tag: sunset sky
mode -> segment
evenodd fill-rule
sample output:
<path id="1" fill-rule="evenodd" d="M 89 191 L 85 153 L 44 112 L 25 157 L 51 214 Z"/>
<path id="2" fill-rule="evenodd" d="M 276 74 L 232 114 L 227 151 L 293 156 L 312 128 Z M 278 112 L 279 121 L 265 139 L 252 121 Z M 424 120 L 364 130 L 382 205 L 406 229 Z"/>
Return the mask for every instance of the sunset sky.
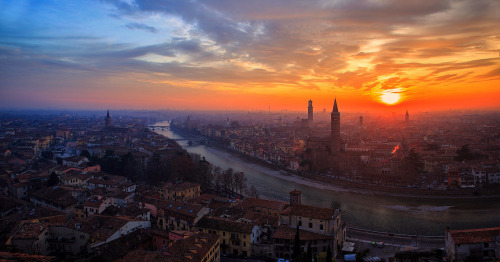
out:
<path id="1" fill-rule="evenodd" d="M 312 99 L 316 110 L 331 109 L 336 96 L 341 111 L 425 111 L 455 109 L 500 109 L 500 0 L 321 0 L 315 1 L 293 0 L 205 0 L 104 0 L 100 1 L 0 0 L 0 108 L 119 109 L 266 110 L 306 110 L 308 100 Z"/>

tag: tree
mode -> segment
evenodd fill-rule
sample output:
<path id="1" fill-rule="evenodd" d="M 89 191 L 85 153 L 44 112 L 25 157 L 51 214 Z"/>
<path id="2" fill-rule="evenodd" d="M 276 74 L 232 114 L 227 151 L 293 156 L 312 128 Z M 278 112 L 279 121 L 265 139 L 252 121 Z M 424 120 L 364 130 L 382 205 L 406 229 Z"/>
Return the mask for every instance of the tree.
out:
<path id="1" fill-rule="evenodd" d="M 81 156 L 85 157 L 89 159 L 91 157 L 90 152 L 86 149 L 85 149 L 80 152 L 80 156 Z"/>
<path id="2" fill-rule="evenodd" d="M 43 151 L 41 154 L 42 157 L 46 159 L 52 160 L 54 155 L 53 152 L 49 151 Z"/>
<path id="3" fill-rule="evenodd" d="M 215 188 L 216 191 L 220 193 L 222 189 L 223 184 L 222 180 L 222 171 L 220 167 L 216 166 L 215 166 L 212 171 L 214 184 Z"/>
<path id="4" fill-rule="evenodd" d="M 132 180 L 136 180 L 137 176 L 137 166 L 138 164 L 131 152 L 128 152 L 128 153 L 122 156 L 121 159 L 120 164 L 121 170 L 121 174 Z"/>
<path id="5" fill-rule="evenodd" d="M 250 190 L 249 188 L 248 196 L 254 198 L 258 198 L 258 194 L 257 190 L 254 185 L 251 185 Z"/>
<path id="6" fill-rule="evenodd" d="M 479 153 L 476 153 L 470 150 L 469 145 L 463 145 L 460 149 L 456 150 L 457 156 L 454 157 L 454 160 L 460 162 L 470 160 L 474 160 L 483 158 L 484 156 Z"/>
<path id="7" fill-rule="evenodd" d="M 293 246 L 293 261 L 300 261 L 301 255 L 300 243 L 299 228 L 298 224 L 297 223 L 297 227 L 295 236 Z"/>
<path id="8" fill-rule="evenodd" d="M 244 172 L 235 172 L 233 175 L 234 179 L 233 177 L 235 187 L 233 188 L 241 195 L 246 188 L 247 187 L 246 182 L 247 180 L 245 175 Z"/>
<path id="9" fill-rule="evenodd" d="M 55 172 L 52 172 L 47 182 L 47 186 L 50 187 L 55 186 L 59 184 L 59 179 Z"/>
<path id="10" fill-rule="evenodd" d="M 225 193 L 227 194 L 231 192 L 234 192 L 234 183 L 233 174 L 234 172 L 232 168 L 228 168 L 230 169 L 225 170 L 222 175 L 222 182 L 224 189 Z"/>
<path id="11" fill-rule="evenodd" d="M 420 154 L 419 154 L 413 150 L 415 149 L 413 147 L 409 152 L 403 159 L 403 166 L 407 179 L 411 180 L 415 178 L 417 173 L 421 172 L 424 166 L 424 164 L 422 160 L 421 159 Z"/>
<path id="12" fill-rule="evenodd" d="M 328 245 L 326 257 L 326 262 L 332 262 L 332 252 L 330 246 L 331 245 Z"/>
<path id="13" fill-rule="evenodd" d="M 307 249 L 306 258 L 306 262 L 312 262 L 313 257 L 312 253 L 311 242 L 313 241 L 309 241 Z"/>

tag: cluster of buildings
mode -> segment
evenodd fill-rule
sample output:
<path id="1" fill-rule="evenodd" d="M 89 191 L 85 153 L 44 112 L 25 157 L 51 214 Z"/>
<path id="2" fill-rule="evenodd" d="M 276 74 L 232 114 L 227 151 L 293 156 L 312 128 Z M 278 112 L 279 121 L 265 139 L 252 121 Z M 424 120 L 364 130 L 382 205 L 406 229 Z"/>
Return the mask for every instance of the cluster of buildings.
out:
<path id="1" fill-rule="evenodd" d="M 311 99 L 308 103 L 308 117 L 303 119 L 290 117 L 285 113 L 262 113 L 257 117 L 250 113 L 234 116 L 236 120 L 230 121 L 228 116 L 224 121 L 212 117 L 190 115 L 186 119 L 175 119 L 171 124 L 176 129 L 207 137 L 210 143 L 276 166 L 291 172 L 304 172 L 325 175 L 331 175 L 344 180 L 390 186 L 435 189 L 482 187 L 489 184 L 499 184 L 497 172 L 500 172 L 500 127 L 497 113 L 467 115 L 459 114 L 419 113 L 411 120 L 407 110 L 400 122 L 394 113 L 392 118 L 370 115 L 341 114 L 336 99 L 331 113 L 320 112 L 315 118 Z M 481 158 L 457 163 L 457 150 L 466 145 Z M 416 153 L 416 163 L 411 162 L 413 153 Z"/>
<path id="2" fill-rule="evenodd" d="M 219 261 L 221 254 L 241 257 L 290 258 L 292 254 L 292 242 L 298 227 L 303 251 L 311 243 L 313 254 L 320 254 L 329 249 L 338 254 L 345 238 L 345 224 L 341 219 L 341 211 L 337 209 L 323 208 L 302 205 L 299 191 L 291 191 L 291 203 L 253 198 L 231 199 L 211 194 L 202 194 L 200 184 L 189 182 L 164 183 L 155 185 L 137 184 L 125 176 L 109 174 L 101 170 L 101 166 L 91 162 L 87 154 L 98 157 L 131 155 L 143 162 L 138 168 L 145 168 L 153 154 L 171 154 L 180 148 L 177 144 L 153 133 L 136 121 L 123 121 L 123 126 L 112 125 L 109 112 L 104 123 L 96 126 L 76 118 L 62 124 L 55 121 L 39 135 L 30 128 L 31 122 L 22 118 L 2 123 L 2 138 L 5 143 L 5 149 L 13 153 L 0 157 L 2 199 L 0 224 L 2 245 L 4 249 L 13 248 L 36 259 L 40 256 L 102 257 L 106 260 L 144 258 L 169 261 Z M 15 150 L 17 144 L 27 144 L 26 130 L 30 131 L 29 140 L 35 152 L 29 156 Z M 46 136 L 49 142 L 42 148 L 37 141 Z"/>
<path id="3" fill-rule="evenodd" d="M 0 137 L 2 152 L 0 159 L 0 187 L 2 198 L 0 202 L 0 248 L 17 252 L 0 252 L 0 258 L 39 260 L 65 256 L 91 259 L 97 256 L 107 260 L 136 261 L 220 261 L 222 255 L 271 259 L 292 259 L 295 236 L 299 235 L 301 252 L 310 252 L 317 258 L 331 249 L 334 257 L 340 255 L 346 241 L 346 226 L 340 209 L 316 207 L 302 204 L 300 191 L 290 191 L 289 202 L 251 198 L 233 199 L 202 192 L 200 184 L 184 181 L 151 185 L 135 182 L 125 175 L 112 175 L 101 170 L 101 166 L 91 162 L 87 154 L 103 157 L 114 155 L 118 157 L 128 155 L 136 159 L 139 169 L 144 170 L 154 155 L 174 155 L 181 149 L 174 141 L 166 139 L 146 129 L 140 119 L 119 119 L 113 125 L 108 111 L 106 120 L 61 117 L 43 121 L 38 120 L 14 119 L 2 122 Z M 292 148 L 282 146 L 285 140 L 275 139 L 281 134 L 274 129 L 253 127 L 264 137 L 270 135 L 281 152 L 302 150 L 302 154 L 313 154 L 309 157 L 326 157 L 334 165 L 342 166 L 342 157 L 351 147 L 345 146 L 343 135 L 340 131 L 340 114 L 335 100 L 332 114 L 330 135 L 323 139 L 315 139 L 311 136 L 302 144 L 293 139 Z M 450 230 L 446 232 L 446 251 L 452 261 L 461 261 L 468 257 L 497 258 L 499 253 L 500 241 L 498 228 L 475 230 Z M 489 181 L 491 172 L 498 166 L 480 160 L 473 168 L 474 183 L 496 183 Z M 247 132 L 236 123 L 228 123 L 225 132 L 241 135 Z M 310 100 L 311 116 L 304 127 L 301 122 L 296 135 L 301 135 L 312 127 L 312 104 Z M 461 185 L 466 183 L 460 172 L 456 181 L 452 180 L 448 184 Z M 196 128 L 197 122 L 189 119 L 186 124 Z M 283 132 L 293 132 L 285 127 Z M 308 165 L 315 165 L 313 158 Z M 360 149 L 353 152 L 368 152 Z"/>

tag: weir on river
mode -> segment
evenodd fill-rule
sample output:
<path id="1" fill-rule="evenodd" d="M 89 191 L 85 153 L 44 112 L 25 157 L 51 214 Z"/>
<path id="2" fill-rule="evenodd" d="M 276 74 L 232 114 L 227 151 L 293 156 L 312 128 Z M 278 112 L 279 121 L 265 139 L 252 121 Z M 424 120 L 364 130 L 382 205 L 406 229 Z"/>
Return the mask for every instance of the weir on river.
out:
<path id="1" fill-rule="evenodd" d="M 274 200 L 288 201 L 287 197 L 289 192 L 296 189 L 302 191 L 302 203 L 315 206 L 340 208 L 342 212 L 342 218 L 350 226 L 378 231 L 406 234 L 412 234 L 435 236 L 443 236 L 447 225 L 452 229 L 458 229 L 492 227 L 500 225 L 500 203 L 496 201 L 479 201 L 473 198 L 455 199 L 446 198 L 440 199 L 426 199 L 410 197 L 396 197 L 373 194 L 362 194 L 345 190 L 335 191 L 327 185 L 310 181 L 306 181 L 294 176 L 284 176 L 278 171 L 270 169 L 241 158 L 223 150 L 201 144 L 191 145 L 180 135 L 167 128 L 154 132 L 156 132 L 172 139 L 176 139 L 181 146 L 189 152 L 199 154 L 214 165 L 226 169 L 231 168 L 237 171 L 241 171 L 246 174 L 248 187 L 254 185 L 258 191 L 259 197 Z M 156 125 L 162 125 L 161 121 Z"/>

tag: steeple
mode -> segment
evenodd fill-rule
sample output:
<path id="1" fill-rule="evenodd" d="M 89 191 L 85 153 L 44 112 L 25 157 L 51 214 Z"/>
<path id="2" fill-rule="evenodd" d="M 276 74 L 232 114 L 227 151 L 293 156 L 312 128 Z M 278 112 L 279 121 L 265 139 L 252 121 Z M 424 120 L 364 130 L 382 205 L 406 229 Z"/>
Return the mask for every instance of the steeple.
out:
<path id="1" fill-rule="evenodd" d="M 312 102 L 311 98 L 308 102 L 308 126 L 311 127 L 312 127 L 313 121 L 313 109 Z"/>
<path id="2" fill-rule="evenodd" d="M 341 148 L 340 139 L 340 111 L 339 113 L 337 102 L 335 97 L 333 108 L 333 110 L 331 113 L 331 142 L 330 151 L 332 155 L 338 155 L 340 152 L 340 146 Z"/>
<path id="3" fill-rule="evenodd" d="M 338 110 L 337 102 L 336 101 L 336 97 L 334 101 L 333 109 L 332 113 L 336 112 L 340 112 Z"/>
<path id="4" fill-rule="evenodd" d="M 109 110 L 108 108 L 107 113 L 105 120 L 105 127 L 108 128 L 111 126 L 111 119 L 110 115 Z"/>

